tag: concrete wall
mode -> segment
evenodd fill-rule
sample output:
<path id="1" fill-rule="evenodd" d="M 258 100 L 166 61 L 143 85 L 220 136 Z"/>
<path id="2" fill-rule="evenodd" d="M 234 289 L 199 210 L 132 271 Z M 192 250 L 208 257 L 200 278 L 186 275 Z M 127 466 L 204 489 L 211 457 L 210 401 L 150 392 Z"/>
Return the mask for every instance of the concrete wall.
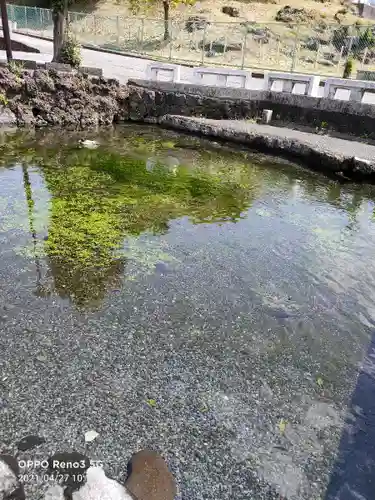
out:
<path id="1" fill-rule="evenodd" d="M 375 139 L 375 106 L 358 102 L 327 99 L 293 94 L 232 88 L 226 88 L 141 80 L 129 80 L 129 106 L 130 118 L 134 120 L 159 117 L 168 114 L 177 114 L 187 116 L 202 116 L 214 119 L 235 119 L 258 118 L 261 114 L 263 109 L 272 109 L 275 122 L 288 122 L 304 126 L 330 128 L 338 132 L 367 137 Z"/>
<path id="2" fill-rule="evenodd" d="M 359 4 L 358 7 L 360 17 L 362 17 L 368 19 L 375 19 L 375 7 L 374 5 L 366 4 Z"/>

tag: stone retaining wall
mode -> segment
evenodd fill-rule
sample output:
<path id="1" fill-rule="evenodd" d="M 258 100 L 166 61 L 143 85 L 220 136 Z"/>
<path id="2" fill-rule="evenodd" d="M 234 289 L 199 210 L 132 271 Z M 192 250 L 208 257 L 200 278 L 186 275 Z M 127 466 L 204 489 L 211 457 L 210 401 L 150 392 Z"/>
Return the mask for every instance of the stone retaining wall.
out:
<path id="1" fill-rule="evenodd" d="M 39 126 L 51 124 L 58 125 L 74 125 L 82 127 L 101 124 L 107 124 L 128 119 L 142 121 L 148 118 L 156 118 L 167 115 L 201 116 L 214 119 L 255 119 L 261 116 L 263 109 L 270 109 L 274 112 L 272 124 L 286 123 L 334 130 L 343 133 L 375 139 L 375 106 L 361 103 L 327 99 L 284 93 L 180 84 L 175 83 L 134 80 L 129 81 L 128 86 L 120 85 L 115 79 L 106 79 L 99 76 L 93 77 L 75 72 L 68 73 L 42 69 L 25 70 L 20 74 L 13 74 L 6 68 L 0 68 L 0 104 L 8 103 L 2 115 L 14 114 L 17 125 L 32 124 Z M 4 122 L 4 116 L 0 121 Z"/>
<path id="2" fill-rule="evenodd" d="M 0 68 L 0 125 L 32 126 L 39 127 L 54 125 L 72 128 L 86 128 L 133 120 L 144 122 L 158 123 L 179 129 L 242 143 L 257 148 L 302 159 L 303 163 L 318 165 L 320 170 L 337 174 L 355 180 L 374 181 L 375 165 L 370 161 L 330 154 L 318 148 L 312 148 L 296 141 L 262 137 L 262 133 L 257 135 L 245 133 L 240 134 L 203 123 L 181 122 L 180 118 L 169 118 L 165 115 L 202 116 L 215 119 L 255 118 L 265 107 L 296 122 L 311 124 L 315 120 L 324 121 L 342 131 L 344 127 L 354 133 L 359 130 L 375 136 L 375 107 L 357 103 L 329 101 L 325 109 L 320 108 L 322 100 L 304 96 L 212 87 L 196 87 L 191 85 L 143 82 L 139 81 L 129 82 L 128 86 L 120 85 L 117 80 L 94 77 L 78 72 L 60 73 L 53 69 L 25 70 L 14 75 L 8 68 Z"/>
<path id="3" fill-rule="evenodd" d="M 22 126 L 29 125 L 39 127 L 54 125 L 78 128 L 86 128 L 99 125 L 110 125 L 115 122 L 128 120 L 128 90 L 126 86 L 121 86 L 117 80 L 93 77 L 80 73 L 60 73 L 55 70 L 36 69 L 38 70 L 25 70 L 20 74 L 14 74 L 6 68 L 0 68 L 0 124 Z"/>
<path id="4" fill-rule="evenodd" d="M 137 80 L 130 80 L 129 85 L 132 90 L 130 95 L 131 119 L 143 120 L 144 116 L 160 116 L 167 114 L 190 116 L 202 116 L 214 119 L 254 119 L 260 117 L 264 109 L 272 109 L 274 124 L 282 122 L 292 123 L 297 125 L 330 129 L 343 133 L 375 139 L 375 106 L 358 102 L 334 100 L 294 94 L 231 88 L 225 88 L 155 81 Z"/>

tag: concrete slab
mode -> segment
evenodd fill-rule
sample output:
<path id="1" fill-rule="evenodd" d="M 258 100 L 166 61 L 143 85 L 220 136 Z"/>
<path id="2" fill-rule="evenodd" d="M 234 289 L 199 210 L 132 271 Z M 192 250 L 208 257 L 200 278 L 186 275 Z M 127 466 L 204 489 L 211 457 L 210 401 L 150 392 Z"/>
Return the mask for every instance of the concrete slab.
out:
<path id="1" fill-rule="evenodd" d="M 240 70 L 222 67 L 223 68 L 195 67 L 193 70 L 193 80 L 195 84 L 202 85 L 206 84 L 211 85 L 212 78 L 207 82 L 207 77 L 214 77 L 214 84 L 225 87 L 229 86 L 238 86 L 242 88 L 251 88 L 251 83 L 252 75 L 251 71 Z M 237 80 L 239 85 L 234 84 L 233 80 Z M 233 82 L 229 82 L 231 78 Z"/>

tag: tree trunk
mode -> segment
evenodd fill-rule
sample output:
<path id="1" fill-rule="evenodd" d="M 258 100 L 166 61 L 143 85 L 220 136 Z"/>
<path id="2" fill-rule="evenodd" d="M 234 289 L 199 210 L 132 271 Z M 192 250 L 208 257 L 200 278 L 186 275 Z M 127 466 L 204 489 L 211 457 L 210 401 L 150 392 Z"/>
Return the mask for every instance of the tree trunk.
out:
<path id="1" fill-rule="evenodd" d="M 170 39 L 169 26 L 169 0 L 163 0 L 164 18 L 164 40 L 166 40 L 166 41 Z"/>
<path id="2" fill-rule="evenodd" d="M 8 62 L 12 60 L 12 53 L 11 42 L 9 26 L 8 16 L 7 13 L 6 0 L 2 0 L 0 1 L 1 9 L 1 17 L 2 21 L 3 33 L 6 49 L 7 58 Z"/>
<path id="3" fill-rule="evenodd" d="M 52 12 L 53 20 L 53 62 L 58 62 L 60 51 L 65 38 L 66 22 L 68 15 L 68 0 L 57 0 L 54 7 Z"/>
<path id="4" fill-rule="evenodd" d="M 58 62 L 58 59 L 63 42 L 64 38 L 65 26 L 65 17 L 64 12 L 53 12 L 53 25 L 54 23 L 53 30 L 53 62 Z"/>

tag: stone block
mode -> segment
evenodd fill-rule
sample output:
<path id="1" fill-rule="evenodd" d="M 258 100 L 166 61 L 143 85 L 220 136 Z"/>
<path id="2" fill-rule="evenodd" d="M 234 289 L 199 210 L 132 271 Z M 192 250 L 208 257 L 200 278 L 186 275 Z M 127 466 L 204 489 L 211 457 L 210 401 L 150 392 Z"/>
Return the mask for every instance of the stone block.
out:
<path id="1" fill-rule="evenodd" d="M 273 119 L 272 118 L 273 111 L 269 109 L 264 109 L 262 112 L 261 123 L 266 124 L 271 123 L 269 122 Z"/>
<path id="2" fill-rule="evenodd" d="M 25 69 L 37 69 L 38 67 L 37 62 L 33 60 L 14 59 L 13 58 L 13 62 L 20 65 Z"/>
<path id="3" fill-rule="evenodd" d="M 361 102 L 366 91 L 371 92 L 375 92 L 375 81 L 357 80 L 346 79 L 338 78 L 327 78 L 325 83 L 324 90 L 324 98 L 334 99 L 338 89 L 350 90 L 349 101 L 357 102 Z"/>
<path id="4" fill-rule="evenodd" d="M 169 81 L 177 83 L 180 81 L 180 77 L 181 67 L 177 65 L 161 63 L 153 62 L 148 65 L 146 71 L 147 79 L 152 80 L 159 80 L 160 73 L 167 73 L 170 79 Z"/>
<path id="5" fill-rule="evenodd" d="M 90 75 L 94 76 L 99 77 L 101 78 L 103 75 L 103 70 L 100 68 L 88 67 L 84 67 L 84 66 L 78 68 L 78 72 L 81 73 Z"/>
<path id="6" fill-rule="evenodd" d="M 217 85 L 221 87 L 233 87 L 228 80 L 230 77 L 234 77 L 240 80 L 240 88 L 249 88 L 252 75 L 252 71 L 239 70 L 224 68 L 195 67 L 193 70 L 193 77 L 194 83 L 200 85 L 204 85 L 205 83 L 204 79 L 208 76 L 215 76 L 216 78 Z M 213 85 L 210 82 L 209 85 Z"/>
<path id="7" fill-rule="evenodd" d="M 45 68 L 48 70 L 54 70 L 60 72 L 72 72 L 73 70 L 72 66 L 68 65 L 70 64 L 66 64 L 60 63 L 51 62 L 45 64 Z"/>
<path id="8" fill-rule="evenodd" d="M 282 92 L 294 93 L 293 92 L 296 84 L 305 84 L 305 90 L 304 95 L 312 96 L 317 98 L 320 82 L 320 77 L 315 75 L 306 75 L 302 74 L 266 71 L 264 74 L 264 90 L 274 91 L 275 84 L 278 80 L 282 82 Z"/>
<path id="9" fill-rule="evenodd" d="M 17 126 L 17 119 L 14 113 L 8 108 L 1 105 L 0 108 L 0 127 L 12 127 Z"/>

